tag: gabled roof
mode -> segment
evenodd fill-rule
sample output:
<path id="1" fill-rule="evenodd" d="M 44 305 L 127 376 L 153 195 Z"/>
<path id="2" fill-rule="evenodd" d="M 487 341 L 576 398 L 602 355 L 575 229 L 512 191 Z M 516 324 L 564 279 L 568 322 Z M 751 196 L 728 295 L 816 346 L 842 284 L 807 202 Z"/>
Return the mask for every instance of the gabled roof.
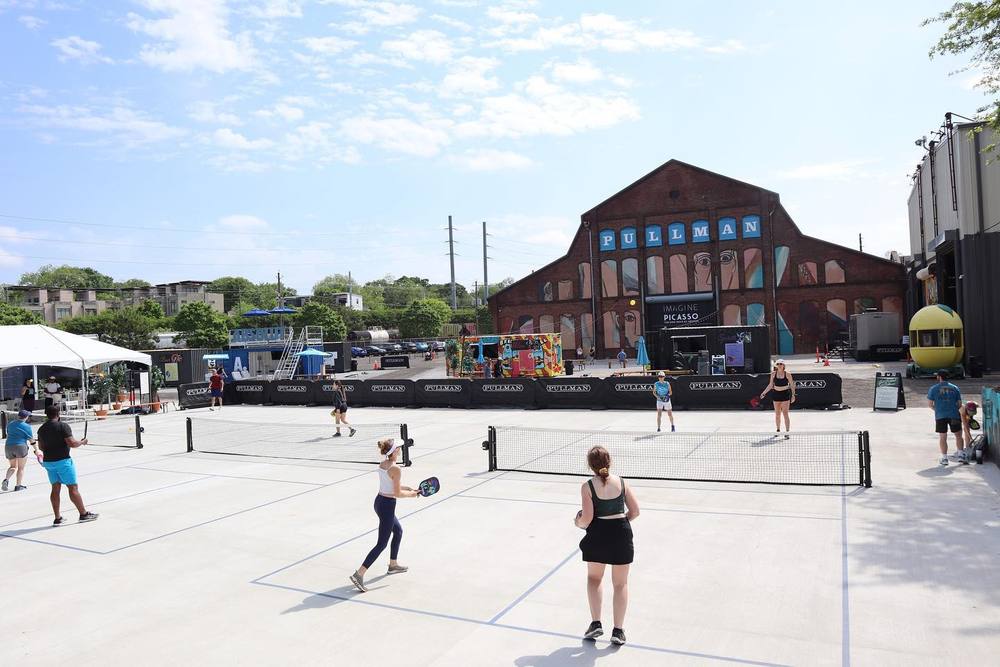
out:
<path id="1" fill-rule="evenodd" d="M 662 171 L 672 166 L 678 166 L 703 173 L 715 178 L 727 181 L 751 188 L 759 189 L 774 195 L 777 197 L 777 193 L 758 186 L 675 159 L 671 159 L 651 171 L 619 191 L 612 195 L 582 214 L 581 218 L 586 218 L 596 211 L 597 209 L 630 190 L 637 187 L 658 174 Z"/>

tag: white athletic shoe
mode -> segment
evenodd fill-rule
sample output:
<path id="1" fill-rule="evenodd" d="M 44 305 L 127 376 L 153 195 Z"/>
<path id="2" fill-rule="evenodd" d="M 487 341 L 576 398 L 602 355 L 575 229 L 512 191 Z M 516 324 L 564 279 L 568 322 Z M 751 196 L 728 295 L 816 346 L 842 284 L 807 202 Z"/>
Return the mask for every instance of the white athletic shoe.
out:
<path id="1" fill-rule="evenodd" d="M 948 461 L 948 457 L 946 456 L 942 456 L 939 462 L 940 466 L 947 466 L 949 462 Z"/>

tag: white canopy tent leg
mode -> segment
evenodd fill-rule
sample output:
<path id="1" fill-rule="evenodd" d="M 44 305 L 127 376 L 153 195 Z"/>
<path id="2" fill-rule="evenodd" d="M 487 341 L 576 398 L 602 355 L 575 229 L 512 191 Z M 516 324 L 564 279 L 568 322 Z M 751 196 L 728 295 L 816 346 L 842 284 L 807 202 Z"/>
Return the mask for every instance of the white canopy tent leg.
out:
<path id="1" fill-rule="evenodd" d="M 37 365 L 32 365 L 33 373 L 33 386 L 32 390 L 34 394 L 36 401 L 37 401 L 38 378 Z"/>

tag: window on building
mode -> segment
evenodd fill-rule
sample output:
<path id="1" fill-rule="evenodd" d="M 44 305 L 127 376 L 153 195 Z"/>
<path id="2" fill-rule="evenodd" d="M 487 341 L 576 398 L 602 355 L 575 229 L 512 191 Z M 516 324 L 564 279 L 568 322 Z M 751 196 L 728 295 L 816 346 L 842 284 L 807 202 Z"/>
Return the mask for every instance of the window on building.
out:
<path id="1" fill-rule="evenodd" d="M 648 256 L 646 262 L 647 293 L 652 294 L 664 294 L 664 289 L 663 257 L 658 256 Z"/>
<path id="2" fill-rule="evenodd" d="M 739 274 L 736 251 L 732 249 L 725 249 L 720 252 L 719 258 L 720 264 L 720 290 L 735 290 L 739 289 Z"/>
<path id="3" fill-rule="evenodd" d="M 641 316 L 639 310 L 629 310 L 625 312 L 624 321 L 624 326 L 625 340 L 628 347 L 635 348 L 637 339 L 642 335 Z"/>
<path id="4" fill-rule="evenodd" d="M 835 259 L 826 261 L 824 266 L 825 280 L 826 284 L 835 284 L 844 283 L 846 280 L 844 265 L 840 260 Z"/>
<path id="5" fill-rule="evenodd" d="M 57 322 L 67 318 L 71 317 L 72 313 L 71 307 L 55 307 L 55 315 Z"/>
<path id="6" fill-rule="evenodd" d="M 591 313 L 585 313 L 580 315 L 580 328 L 581 344 L 586 354 L 595 347 L 594 318 Z"/>
<path id="7" fill-rule="evenodd" d="M 746 248 L 743 253 L 744 257 L 744 286 L 748 289 L 758 289 L 763 288 L 763 267 L 762 252 L 760 248 Z"/>
<path id="8" fill-rule="evenodd" d="M 867 310 L 876 308 L 876 300 L 871 297 L 862 297 L 854 300 L 854 313 L 857 314 L 863 313 Z"/>
<path id="9" fill-rule="evenodd" d="M 518 332 L 524 334 L 534 333 L 534 321 L 532 316 L 528 315 L 522 315 L 518 320 Z"/>
<path id="10" fill-rule="evenodd" d="M 638 295 L 640 292 L 638 262 L 637 258 L 628 258 L 622 261 L 623 295 Z"/>
<path id="11" fill-rule="evenodd" d="M 558 300 L 568 300 L 573 299 L 573 282 L 570 280 L 560 280 L 558 283 Z"/>
<path id="12" fill-rule="evenodd" d="M 539 322 L 538 329 L 540 333 L 555 333 L 554 317 L 551 315 L 543 315 L 539 317 Z"/>
<path id="13" fill-rule="evenodd" d="M 551 281 L 546 281 L 540 284 L 540 301 L 546 302 L 550 302 L 554 300 L 554 292 L 553 285 Z"/>
<path id="14" fill-rule="evenodd" d="M 817 264 L 812 261 L 806 261 L 798 264 L 799 286 L 818 285 L 817 268 Z"/>
<path id="15" fill-rule="evenodd" d="M 87 316 L 96 316 L 97 314 L 97 309 L 95 308 L 85 308 L 84 311 L 84 315 Z"/>
<path id="16" fill-rule="evenodd" d="M 694 265 L 692 270 L 694 281 L 694 292 L 700 292 L 713 291 L 712 276 L 712 264 L 710 252 L 699 252 L 694 254 Z"/>
<path id="17" fill-rule="evenodd" d="M 500 327 L 499 331 L 502 333 L 515 333 L 515 323 L 513 318 L 508 316 L 502 316 L 500 319 Z"/>
<path id="18" fill-rule="evenodd" d="M 723 312 L 722 324 L 725 326 L 737 326 L 742 324 L 741 309 L 738 304 L 730 304 L 724 307 Z"/>
<path id="19" fill-rule="evenodd" d="M 831 299 L 826 302 L 826 321 L 827 343 L 836 343 L 841 341 L 846 338 L 848 331 L 847 301 L 843 299 Z"/>
<path id="20" fill-rule="evenodd" d="M 560 331 L 563 349 L 566 350 L 575 350 L 577 344 L 576 342 L 577 338 L 576 333 L 574 316 L 571 314 L 562 314 L 560 318 Z"/>
<path id="21" fill-rule="evenodd" d="M 615 297 L 619 295 L 617 273 L 617 262 L 614 260 L 605 260 L 601 262 L 601 271 L 602 297 Z"/>
<path id="22" fill-rule="evenodd" d="M 788 269 L 790 250 L 788 246 L 777 246 L 774 250 L 775 276 L 776 286 L 789 285 Z"/>
<path id="23" fill-rule="evenodd" d="M 762 303 L 749 303 L 747 306 L 747 325 L 762 325 L 766 323 L 764 304 Z"/>
<path id="24" fill-rule="evenodd" d="M 591 285 L 592 287 L 591 272 L 591 267 L 590 263 L 585 262 L 578 265 L 579 291 L 581 298 L 590 299 L 592 296 Z"/>
<path id="25" fill-rule="evenodd" d="M 683 254 L 675 254 L 670 256 L 669 260 L 670 274 L 670 289 L 671 293 L 687 293 L 689 290 L 689 283 L 687 265 L 687 257 Z"/>
<path id="26" fill-rule="evenodd" d="M 621 329 L 621 318 L 618 312 L 612 311 L 608 311 L 603 314 L 604 343 L 606 351 L 610 354 L 614 353 L 622 346 Z"/>

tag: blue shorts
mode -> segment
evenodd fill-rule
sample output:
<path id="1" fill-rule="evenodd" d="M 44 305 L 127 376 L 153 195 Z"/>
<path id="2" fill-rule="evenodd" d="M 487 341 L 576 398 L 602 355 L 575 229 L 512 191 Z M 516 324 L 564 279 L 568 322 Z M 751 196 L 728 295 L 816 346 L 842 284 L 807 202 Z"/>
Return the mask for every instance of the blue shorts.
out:
<path id="1" fill-rule="evenodd" d="M 218 389 L 212 389 L 210 393 L 213 398 L 221 398 L 222 396 L 222 390 Z"/>
<path id="2" fill-rule="evenodd" d="M 50 484 L 54 484 L 77 485 L 77 478 L 74 464 L 72 458 L 67 458 L 58 461 L 50 462 L 43 462 L 42 465 L 47 472 Z"/>

